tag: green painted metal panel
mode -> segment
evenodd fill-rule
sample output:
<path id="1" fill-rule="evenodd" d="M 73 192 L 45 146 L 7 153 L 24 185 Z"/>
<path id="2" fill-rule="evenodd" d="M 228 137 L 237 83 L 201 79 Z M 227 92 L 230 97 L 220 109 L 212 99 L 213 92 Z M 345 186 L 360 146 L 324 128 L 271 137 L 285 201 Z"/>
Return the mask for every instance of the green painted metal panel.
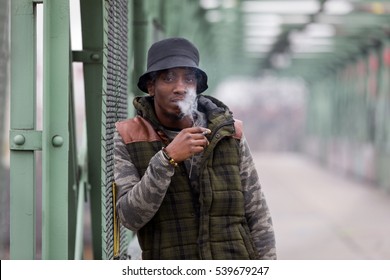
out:
<path id="1" fill-rule="evenodd" d="M 69 69 L 70 55 L 70 21 L 69 0 L 44 1 L 44 42 L 43 46 L 44 60 L 43 70 L 44 74 L 43 97 L 43 149 L 42 154 L 43 158 L 42 189 L 42 224 L 43 228 L 42 249 L 42 259 L 66 259 L 73 258 L 69 249 L 73 246 L 69 245 L 69 225 L 68 216 L 69 207 L 68 203 L 69 195 L 69 157 L 70 137 L 69 133 L 70 87 L 70 73 Z"/>
<path id="2" fill-rule="evenodd" d="M 35 48 L 35 23 L 34 6 L 32 1 L 22 0 L 11 1 L 11 117 L 11 130 L 35 130 L 35 93 Z M 11 150 L 10 167 L 10 259 L 34 259 L 36 252 L 35 235 L 36 237 L 35 228 L 36 214 L 35 207 L 35 155 L 33 150 Z"/>

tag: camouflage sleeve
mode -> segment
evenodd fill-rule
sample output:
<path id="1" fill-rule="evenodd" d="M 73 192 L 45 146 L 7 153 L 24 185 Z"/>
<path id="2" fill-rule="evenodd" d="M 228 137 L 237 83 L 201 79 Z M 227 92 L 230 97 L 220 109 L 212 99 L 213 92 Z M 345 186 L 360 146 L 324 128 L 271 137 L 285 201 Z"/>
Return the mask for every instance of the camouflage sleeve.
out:
<path id="1" fill-rule="evenodd" d="M 155 154 L 151 159 L 148 167 L 141 179 L 133 163 L 124 143 L 120 135 L 116 132 L 114 138 L 114 176 L 118 191 L 117 208 L 118 215 L 121 222 L 124 226 L 131 230 L 136 231 L 145 225 L 155 214 L 159 208 L 164 198 L 174 172 L 174 168 L 164 157 L 161 151 Z"/>
<path id="2" fill-rule="evenodd" d="M 270 212 L 266 202 L 265 197 L 260 184 L 258 174 L 247 142 L 244 136 L 243 136 L 240 142 L 241 161 L 240 166 L 240 175 L 244 193 L 246 217 L 251 231 L 252 237 L 259 253 L 261 259 L 276 259 L 275 236 Z"/>

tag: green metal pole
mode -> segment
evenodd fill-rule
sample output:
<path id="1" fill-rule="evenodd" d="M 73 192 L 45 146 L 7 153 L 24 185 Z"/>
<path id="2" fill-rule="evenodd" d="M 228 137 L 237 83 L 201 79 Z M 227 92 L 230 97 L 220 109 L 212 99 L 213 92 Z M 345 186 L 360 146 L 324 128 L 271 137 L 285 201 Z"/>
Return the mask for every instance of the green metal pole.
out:
<path id="1" fill-rule="evenodd" d="M 76 237 L 77 215 L 78 184 L 80 174 L 77 155 L 78 151 L 77 149 L 76 120 L 75 104 L 73 90 L 73 72 L 72 61 L 69 61 L 69 75 L 70 79 L 69 90 L 69 129 L 69 150 L 68 157 L 69 155 L 68 168 L 68 234 L 68 243 L 69 257 L 74 259 L 75 249 Z M 69 46 L 69 50 L 72 48 Z"/>
<path id="2" fill-rule="evenodd" d="M 71 259 L 69 252 L 68 204 L 69 168 L 69 105 L 70 83 L 69 65 L 70 57 L 70 21 L 69 0 L 44 1 L 44 41 L 43 46 L 44 62 L 43 111 L 43 176 L 42 185 L 43 197 L 42 212 L 43 234 L 42 255 L 43 259 Z"/>
<path id="3" fill-rule="evenodd" d="M 79 260 L 83 259 L 84 253 L 83 254 L 84 244 L 83 240 L 84 230 L 84 211 L 85 191 L 85 187 L 84 182 L 81 182 L 78 187 L 78 192 L 77 213 L 77 221 L 76 228 L 75 249 L 74 258 L 75 260 Z"/>
<path id="4" fill-rule="evenodd" d="M 34 150 L 28 148 L 30 138 L 25 134 L 35 130 L 35 105 L 36 101 L 35 92 L 35 52 L 36 48 L 35 39 L 35 24 L 34 5 L 32 1 L 22 0 L 13 0 L 11 4 L 11 108 L 10 144 L 11 146 L 10 159 L 10 259 L 34 259 L 36 250 L 35 237 L 35 223 L 36 219 L 35 206 L 35 159 Z"/>
<path id="5" fill-rule="evenodd" d="M 376 110 L 375 122 L 376 124 L 375 136 L 374 141 L 376 157 L 376 173 L 377 183 L 388 192 L 390 192 L 390 175 L 388 171 L 388 167 L 390 163 L 390 130 L 388 122 L 390 115 L 390 95 L 389 91 L 390 83 L 390 38 L 384 38 L 381 53 L 382 67 L 380 71 L 380 82 Z"/>
<path id="6" fill-rule="evenodd" d="M 145 71 L 146 61 L 146 54 L 148 46 L 151 40 L 150 31 L 148 19 L 148 15 L 146 11 L 146 7 L 147 1 L 139 0 L 134 0 L 134 60 L 133 83 L 132 82 L 134 95 L 140 95 L 141 93 L 137 86 L 138 81 L 138 77 Z"/>
<path id="7" fill-rule="evenodd" d="M 97 60 L 97 63 L 84 63 L 84 77 L 85 91 L 86 117 L 88 157 L 88 180 L 90 188 L 90 193 L 93 252 L 94 259 L 102 259 L 102 215 L 101 198 L 102 194 L 101 185 L 101 178 L 102 174 L 101 165 L 101 159 L 102 155 L 101 150 L 102 112 L 103 78 L 103 15 L 104 1 L 88 0 L 80 0 L 83 46 L 84 51 L 90 51 Z"/>
<path id="8" fill-rule="evenodd" d="M 9 62 L 9 9 L 10 5 L 8 0 L 0 0 L 0 5 L 4 8 L 0 10 L 0 34 L 5 34 L 0 37 L 0 136 L 0 177 L 2 181 L 2 185 L 0 188 L 0 259 L 4 259 L 8 258 L 9 236 L 9 229 L 8 225 L 9 219 L 9 196 L 8 169 L 5 165 L 1 151 L 3 152 L 6 144 L 5 133 L 6 116 L 8 112 L 7 107 L 8 102 L 9 84 L 8 80 L 9 76 L 8 66 Z"/>

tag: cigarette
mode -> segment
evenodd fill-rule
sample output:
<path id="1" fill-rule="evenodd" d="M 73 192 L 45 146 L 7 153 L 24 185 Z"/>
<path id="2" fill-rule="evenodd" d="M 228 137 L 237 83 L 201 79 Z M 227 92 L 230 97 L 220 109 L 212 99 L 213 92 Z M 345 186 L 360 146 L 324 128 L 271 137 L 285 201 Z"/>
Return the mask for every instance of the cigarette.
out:
<path id="1" fill-rule="evenodd" d="M 211 130 L 208 129 L 204 131 L 203 130 L 202 135 L 206 135 L 211 133 Z"/>

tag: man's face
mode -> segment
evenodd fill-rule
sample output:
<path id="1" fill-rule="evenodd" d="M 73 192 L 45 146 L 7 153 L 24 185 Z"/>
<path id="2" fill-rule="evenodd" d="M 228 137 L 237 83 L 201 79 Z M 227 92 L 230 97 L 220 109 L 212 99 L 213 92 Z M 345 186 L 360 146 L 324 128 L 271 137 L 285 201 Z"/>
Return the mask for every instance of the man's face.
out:
<path id="1" fill-rule="evenodd" d="M 171 68 L 173 69 L 163 70 L 158 73 L 155 81 L 148 84 L 148 89 L 149 95 L 154 96 L 154 101 L 156 113 L 159 118 L 168 118 L 172 120 L 177 120 L 182 118 L 181 110 L 178 105 L 178 102 L 182 101 L 190 91 L 196 92 L 197 81 L 194 69 L 190 68 Z"/>

